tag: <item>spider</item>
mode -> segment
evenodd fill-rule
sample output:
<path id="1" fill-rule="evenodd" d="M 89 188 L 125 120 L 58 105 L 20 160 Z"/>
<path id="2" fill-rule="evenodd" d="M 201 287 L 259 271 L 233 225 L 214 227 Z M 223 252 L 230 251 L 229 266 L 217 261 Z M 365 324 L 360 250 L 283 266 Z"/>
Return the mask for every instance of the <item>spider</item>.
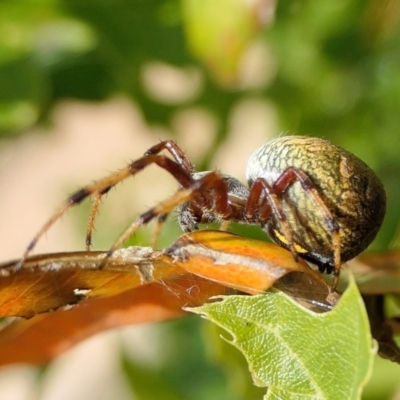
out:
<path id="1" fill-rule="evenodd" d="M 288 136 L 278 138 L 265 144 L 253 153 L 248 161 L 246 174 L 248 187 L 232 176 L 215 171 L 195 171 L 194 166 L 177 143 L 171 140 L 162 141 L 146 151 L 144 155 L 124 168 L 73 193 L 43 226 L 30 243 L 16 268 L 20 268 L 41 237 L 69 208 L 80 203 L 89 196 L 95 195 L 89 220 L 86 238 L 87 251 L 91 249 L 91 238 L 95 219 L 102 197 L 114 186 L 152 164 L 156 164 L 170 173 L 180 185 L 178 191 L 172 196 L 139 216 L 118 238 L 107 253 L 106 258 L 140 227 L 154 219 L 161 225 L 172 210 L 177 208 L 179 225 L 185 233 L 199 228 L 198 223 L 220 222 L 225 229 L 229 221 L 253 225 L 260 225 L 274 241 L 291 251 L 296 260 L 301 257 L 318 266 L 320 271 L 334 274 L 332 292 L 336 289 L 339 279 L 341 264 L 357 255 L 369 245 L 377 233 L 384 218 L 386 203 L 385 191 L 379 179 L 368 166 L 354 155 L 322 139 L 302 136 Z M 169 156 L 160 153 L 167 151 Z"/>

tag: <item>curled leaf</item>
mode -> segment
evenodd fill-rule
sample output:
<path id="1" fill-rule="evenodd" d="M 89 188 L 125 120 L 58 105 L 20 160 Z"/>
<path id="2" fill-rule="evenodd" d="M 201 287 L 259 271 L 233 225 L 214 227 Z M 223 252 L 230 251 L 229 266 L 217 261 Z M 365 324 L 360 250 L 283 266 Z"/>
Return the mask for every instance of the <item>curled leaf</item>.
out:
<path id="1" fill-rule="evenodd" d="M 64 306 L 76 304 L 84 299 L 93 297 L 114 295 L 145 284 L 185 274 L 185 271 L 164 260 L 160 252 L 156 252 L 149 248 L 137 247 L 129 247 L 115 252 L 103 269 L 99 268 L 106 252 L 84 252 L 62 253 L 35 256 L 28 259 L 20 270 L 15 270 L 16 261 L 0 265 L 0 316 L 19 316 L 28 318 L 40 313 L 51 311 Z"/>
<path id="2" fill-rule="evenodd" d="M 92 298 L 81 302 L 78 306 L 37 315 L 28 320 L 20 319 L 15 320 L 0 331 L 0 366 L 16 363 L 23 363 L 44 364 L 86 339 L 98 333 L 106 330 L 129 325 L 160 321 L 182 317 L 187 314 L 182 308 L 185 305 L 199 305 L 204 303 L 212 296 L 225 293 L 226 288 L 200 278 L 192 277 L 167 284 L 155 283 L 135 288 L 113 296 Z M 196 296 L 191 295 L 195 287 Z"/>
<path id="3" fill-rule="evenodd" d="M 201 231 L 181 236 L 171 247 L 162 252 L 146 247 L 132 247 L 116 251 L 100 270 L 106 252 L 87 252 L 59 253 L 35 256 L 28 259 L 20 270 L 16 270 L 17 261 L 0 265 L 0 315 L 25 317 L 31 320 L 16 320 L 0 331 L 0 365 L 18 362 L 44 363 L 86 338 L 100 331 L 125 325 L 164 320 L 183 316 L 182 307 L 202 305 L 213 296 L 230 293 L 232 288 L 251 294 L 262 292 L 275 284 L 291 296 L 303 302 L 310 308 L 327 311 L 338 299 L 329 299 L 329 285 L 303 261 L 296 262 L 291 253 L 276 245 L 244 238 L 230 233 L 218 231 Z"/>
<path id="4" fill-rule="evenodd" d="M 322 278 L 320 274 L 311 269 L 305 261 L 300 258 L 296 261 L 290 252 L 275 244 L 243 237 L 222 231 L 207 230 L 196 232 L 181 236 L 165 253 L 173 259 L 174 264 L 190 272 L 229 287 L 251 294 L 260 293 L 270 288 L 280 279 L 290 273 L 297 272 L 296 276 L 286 280 L 279 285 L 283 288 L 294 287 L 297 281 L 297 297 L 301 297 L 300 292 L 307 293 L 306 285 L 318 285 L 318 293 L 324 293 L 325 299 L 329 295 L 330 287 Z M 300 278 L 305 273 L 306 278 Z"/>

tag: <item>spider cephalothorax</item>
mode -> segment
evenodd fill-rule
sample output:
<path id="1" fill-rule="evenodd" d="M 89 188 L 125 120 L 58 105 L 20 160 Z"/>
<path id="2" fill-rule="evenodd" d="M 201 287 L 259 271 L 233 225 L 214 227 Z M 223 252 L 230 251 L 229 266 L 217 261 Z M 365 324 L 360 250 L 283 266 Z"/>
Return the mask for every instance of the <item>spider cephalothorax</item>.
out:
<path id="1" fill-rule="evenodd" d="M 316 264 L 322 271 L 335 272 L 334 289 L 337 285 L 341 263 L 357 255 L 367 247 L 376 235 L 384 218 L 386 201 L 383 185 L 372 170 L 356 156 L 322 139 L 297 136 L 277 138 L 259 148 L 250 158 L 247 167 L 248 187 L 233 177 L 214 171 L 197 172 L 188 158 L 174 141 L 164 141 L 152 147 L 140 158 L 123 169 L 81 189 L 72 195 L 41 229 L 31 242 L 19 264 L 19 268 L 39 239 L 66 210 L 90 196 L 95 195 L 87 233 L 87 249 L 90 249 L 94 221 L 102 196 L 120 182 L 151 164 L 156 164 L 170 173 L 181 185 L 176 194 L 141 215 L 130 225 L 109 250 L 108 256 L 127 239 L 136 229 L 154 219 L 162 222 L 174 208 L 178 207 L 178 220 L 183 230 L 187 232 L 198 228 L 198 223 L 233 221 L 251 225 L 259 224 L 267 231 L 271 238 L 290 250 L 295 257 L 300 256 Z M 159 154 L 164 150 L 168 151 L 172 158 Z"/>

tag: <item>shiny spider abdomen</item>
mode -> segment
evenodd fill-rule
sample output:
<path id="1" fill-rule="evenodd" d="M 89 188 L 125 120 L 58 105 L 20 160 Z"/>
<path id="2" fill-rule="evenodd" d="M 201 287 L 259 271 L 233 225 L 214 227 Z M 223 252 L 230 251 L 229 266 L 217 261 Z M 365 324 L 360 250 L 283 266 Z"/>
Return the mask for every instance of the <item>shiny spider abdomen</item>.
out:
<path id="1" fill-rule="evenodd" d="M 272 185 L 288 168 L 296 168 L 304 172 L 309 178 L 330 212 L 330 217 L 336 222 L 339 229 L 341 261 L 346 261 L 354 257 L 367 248 L 378 232 L 384 218 L 386 205 L 386 196 L 382 183 L 373 171 L 361 160 L 351 153 L 325 140 L 310 137 L 293 136 L 278 138 L 267 143 L 256 151 L 250 158 L 247 167 L 247 177 L 250 188 L 256 179 L 262 177 Z M 326 269 L 330 270 L 335 263 L 332 248 L 332 235 L 323 212 L 315 203 L 313 199 L 297 180 L 281 198 L 281 206 L 288 222 L 295 248 L 301 256 L 318 265 L 321 270 Z M 269 219 L 266 224 L 266 230 L 271 238 L 285 247 L 288 245 L 279 225 L 275 219 Z"/>

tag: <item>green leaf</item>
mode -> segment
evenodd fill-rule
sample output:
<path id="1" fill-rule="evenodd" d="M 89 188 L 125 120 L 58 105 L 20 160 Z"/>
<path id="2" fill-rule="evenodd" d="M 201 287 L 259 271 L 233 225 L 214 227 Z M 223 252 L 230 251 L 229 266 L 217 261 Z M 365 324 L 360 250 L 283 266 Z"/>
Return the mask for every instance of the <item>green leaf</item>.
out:
<path id="1" fill-rule="evenodd" d="M 319 314 L 311 312 L 280 292 L 268 292 L 262 295 L 252 296 L 223 296 L 221 301 L 188 310 L 201 315 L 227 330 L 233 336 L 231 343 L 243 353 L 248 363 L 254 382 L 257 386 L 269 387 L 265 399 L 359 399 L 363 388 L 367 382 L 372 369 L 373 357 L 377 349 L 372 339 L 364 304 L 353 280 L 335 308 L 330 312 Z"/>

